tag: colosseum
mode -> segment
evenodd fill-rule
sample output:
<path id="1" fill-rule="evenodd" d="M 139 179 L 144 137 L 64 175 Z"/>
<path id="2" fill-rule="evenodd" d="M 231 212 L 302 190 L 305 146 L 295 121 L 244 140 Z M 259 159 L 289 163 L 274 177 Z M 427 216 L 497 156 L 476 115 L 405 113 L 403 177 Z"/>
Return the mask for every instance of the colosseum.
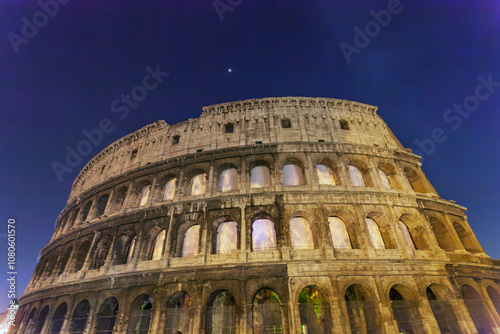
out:
<path id="1" fill-rule="evenodd" d="M 422 171 L 420 158 L 402 145 L 377 113 L 376 106 L 329 98 L 283 97 L 244 100 L 204 107 L 200 117 L 169 126 L 164 120 L 150 124 L 112 143 L 89 162 L 75 179 L 66 205 L 57 219 L 54 234 L 48 245 L 41 250 L 41 258 L 20 303 L 15 333 L 145 334 L 150 333 L 260 334 L 277 333 L 500 333 L 500 261 L 491 259 L 483 250 L 468 223 L 464 207 L 440 197 Z"/>

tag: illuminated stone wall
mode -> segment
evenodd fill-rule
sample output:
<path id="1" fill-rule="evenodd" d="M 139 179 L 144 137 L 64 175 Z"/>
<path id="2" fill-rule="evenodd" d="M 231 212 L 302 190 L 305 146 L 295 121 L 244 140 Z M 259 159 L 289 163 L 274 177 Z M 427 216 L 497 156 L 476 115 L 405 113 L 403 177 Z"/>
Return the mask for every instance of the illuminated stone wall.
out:
<path id="1" fill-rule="evenodd" d="M 319 98 L 286 97 L 248 100 L 205 107 L 200 118 L 169 126 L 163 120 L 147 126 L 111 144 L 87 164 L 76 179 L 67 204 L 58 217 L 53 239 L 41 252 L 42 257 L 21 302 L 18 332 L 103 333 L 114 328 L 114 333 L 292 333 L 397 333 L 404 330 L 419 333 L 500 331 L 500 262 L 487 257 L 468 223 L 464 207 L 440 198 L 420 168 L 419 157 L 402 147 L 372 106 L 343 100 Z"/>

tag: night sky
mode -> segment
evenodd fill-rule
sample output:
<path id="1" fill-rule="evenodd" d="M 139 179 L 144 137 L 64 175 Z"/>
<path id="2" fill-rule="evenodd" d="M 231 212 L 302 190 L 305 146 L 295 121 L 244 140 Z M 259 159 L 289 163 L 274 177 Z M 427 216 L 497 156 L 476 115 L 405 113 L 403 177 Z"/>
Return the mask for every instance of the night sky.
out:
<path id="1" fill-rule="evenodd" d="M 2 223 L 0 227 L 0 271 L 7 276 L 7 218 L 15 218 L 17 227 L 17 293 L 23 292 L 34 270 L 39 252 L 50 240 L 56 218 L 65 205 L 72 182 L 86 162 L 113 141 L 148 124 L 162 119 L 171 124 L 200 116 L 202 106 L 251 98 L 290 96 L 330 97 L 357 101 L 378 106 L 380 114 L 404 145 L 424 155 L 423 169 L 441 197 L 467 207 L 468 221 L 485 250 L 492 258 L 500 258 L 499 190 L 500 138 L 500 2 L 483 0 L 409 1 L 325 1 L 216 0 L 199 1 L 109 1 L 60 1 L 58 11 L 49 17 L 34 0 L 0 0 L 0 76 L 1 144 L 0 196 Z M 109 118 L 115 127 L 71 172 L 63 173 L 61 183 L 52 167 L 53 162 L 65 163 L 67 147 L 74 148 L 85 138 L 81 131 L 97 128 L 102 118 Z M 148 66 L 170 74 L 121 120 L 111 109 L 112 102 L 142 83 Z M 6 278 L 0 280 L 0 310 L 8 305 Z M 28 29 L 35 19 L 40 27 L 35 31 Z M 425 151 L 419 148 L 418 141 L 426 143 Z M 375 23 L 374 14 L 383 24 Z"/>

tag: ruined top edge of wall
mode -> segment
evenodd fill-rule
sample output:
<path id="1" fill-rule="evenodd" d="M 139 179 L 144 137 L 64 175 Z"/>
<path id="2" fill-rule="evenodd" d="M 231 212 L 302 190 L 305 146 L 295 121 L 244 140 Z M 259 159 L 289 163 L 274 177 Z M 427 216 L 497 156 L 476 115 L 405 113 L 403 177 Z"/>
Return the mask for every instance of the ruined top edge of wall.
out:
<path id="1" fill-rule="evenodd" d="M 243 100 L 212 105 L 203 107 L 201 117 L 209 116 L 222 113 L 238 112 L 256 109 L 279 107 L 300 108 L 340 108 L 347 111 L 368 113 L 375 116 L 378 107 L 353 101 L 331 98 L 307 97 L 270 97 L 268 98 L 260 98 Z"/>

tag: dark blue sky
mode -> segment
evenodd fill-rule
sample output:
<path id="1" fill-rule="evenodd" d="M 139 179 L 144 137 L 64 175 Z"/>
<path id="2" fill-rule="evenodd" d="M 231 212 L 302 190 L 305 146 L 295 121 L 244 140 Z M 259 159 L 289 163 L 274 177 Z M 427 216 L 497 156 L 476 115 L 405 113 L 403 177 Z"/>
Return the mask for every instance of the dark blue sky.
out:
<path id="1" fill-rule="evenodd" d="M 500 258 L 500 205 L 498 193 L 500 186 L 500 130 L 500 84 L 480 91 L 483 100 L 473 99 L 480 77 L 500 82 L 500 2 L 487 0 L 401 1 L 387 26 L 371 32 L 370 43 L 351 55 L 351 63 L 347 62 L 339 45 L 343 42 L 354 46 L 355 26 L 363 30 L 373 18 L 370 12 L 386 9 L 393 1 L 292 1 L 236 0 L 221 20 L 211 1 L 146 1 L 102 0 L 89 3 L 74 0 L 59 6 L 59 12 L 45 22 L 36 1 L 0 0 L 0 129 L 1 161 L 0 196 L 2 223 L 0 228 L 1 272 L 7 273 L 5 234 L 8 217 L 17 219 L 18 294 L 24 290 L 35 268 L 38 251 L 50 241 L 56 218 L 65 205 L 73 179 L 88 160 L 111 142 L 160 118 L 171 124 L 200 115 L 202 106 L 250 98 L 294 95 L 348 99 L 379 106 L 380 114 L 405 146 L 417 150 L 415 141 L 430 138 L 434 129 L 441 128 L 447 137 L 424 161 L 423 169 L 442 198 L 453 199 L 467 208 L 469 222 L 487 253 L 493 258 Z M 51 166 L 54 161 L 64 162 L 67 145 L 74 148 L 84 137 L 81 131 L 96 128 L 102 118 L 110 118 L 116 127 L 76 168 L 59 182 Z M 122 121 L 110 108 L 111 102 L 141 83 L 148 66 L 157 66 L 171 74 Z M 446 122 L 443 118 L 449 108 L 465 101 L 472 110 L 467 118 Z M 24 16 L 31 23 L 34 17 L 42 25 L 34 35 L 21 41 Z M 0 295 L 0 310 L 8 304 L 7 295 Z M 5 279 L 0 279 L 0 291 L 6 291 Z"/>

